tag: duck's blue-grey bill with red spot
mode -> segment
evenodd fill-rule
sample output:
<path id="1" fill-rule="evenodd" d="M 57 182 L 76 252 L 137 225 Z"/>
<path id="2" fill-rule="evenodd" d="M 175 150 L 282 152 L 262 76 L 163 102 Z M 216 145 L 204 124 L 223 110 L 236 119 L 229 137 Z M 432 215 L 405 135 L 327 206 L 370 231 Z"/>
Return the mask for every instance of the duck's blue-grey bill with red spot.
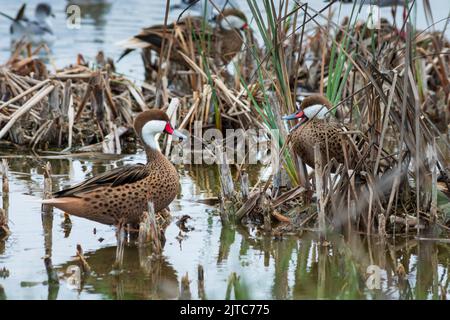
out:
<path id="1" fill-rule="evenodd" d="M 297 112 L 290 115 L 286 115 L 281 118 L 286 121 L 290 120 L 301 119 L 304 117 L 304 112 L 302 111 L 297 111 Z"/>
<path id="2" fill-rule="evenodd" d="M 187 140 L 187 136 L 183 134 L 179 131 L 177 130 L 173 130 L 173 131 L 172 135 L 178 138 L 180 142 Z"/>

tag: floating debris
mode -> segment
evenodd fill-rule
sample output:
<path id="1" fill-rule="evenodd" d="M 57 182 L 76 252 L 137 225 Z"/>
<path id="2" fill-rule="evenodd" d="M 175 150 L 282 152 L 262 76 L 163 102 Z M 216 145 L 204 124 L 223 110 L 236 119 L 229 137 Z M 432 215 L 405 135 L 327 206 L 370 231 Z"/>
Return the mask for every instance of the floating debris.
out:
<path id="1" fill-rule="evenodd" d="M 180 217 L 176 223 L 176 224 L 180 229 L 180 230 L 184 232 L 188 232 L 194 230 L 194 227 L 188 227 L 187 228 L 186 223 L 188 219 L 193 219 L 188 215 L 184 215 Z"/>

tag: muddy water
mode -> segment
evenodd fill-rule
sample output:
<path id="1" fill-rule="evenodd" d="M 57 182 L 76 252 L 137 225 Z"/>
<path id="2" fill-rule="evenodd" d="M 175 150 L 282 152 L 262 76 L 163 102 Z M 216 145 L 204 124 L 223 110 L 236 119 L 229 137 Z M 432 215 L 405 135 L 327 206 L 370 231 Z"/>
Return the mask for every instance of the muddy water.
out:
<path id="1" fill-rule="evenodd" d="M 117 166 L 145 161 L 143 153 L 113 159 L 106 156 L 51 157 L 39 160 L 30 155 L 0 154 L 10 161 L 10 193 L 3 196 L 3 206 L 8 207 L 11 235 L 0 243 L 0 298 L 15 299 L 175 299 L 179 297 L 181 277 L 187 274 L 191 280 L 190 293 L 193 299 L 199 299 L 197 275 L 198 265 L 202 265 L 205 271 L 204 291 L 207 299 L 222 299 L 226 297 L 228 280 L 234 271 L 239 277 L 240 289 L 231 293 L 231 298 L 292 299 L 437 299 L 448 296 L 449 245 L 434 242 L 399 239 L 381 244 L 377 238 L 370 239 L 354 234 L 353 238 L 344 240 L 339 236 L 330 236 L 330 247 L 319 247 L 314 233 L 306 233 L 298 237 L 286 237 L 282 239 L 267 237 L 256 231 L 240 227 L 222 228 L 215 203 L 207 199 L 217 195 L 218 178 L 214 167 L 187 166 L 178 168 L 181 178 L 181 194 L 170 206 L 173 219 L 166 232 L 167 239 L 162 258 L 148 262 L 149 252 L 141 251 L 131 243 L 125 247 L 123 271 L 117 273 L 113 267 L 116 250 L 115 229 L 73 216 L 71 229 L 64 228 L 62 211 L 54 210 L 53 221 L 41 218 L 41 209 L 38 201 L 42 196 L 43 180 L 41 166 L 44 161 L 50 161 L 53 169 L 53 185 L 55 190 Z M 77 263 L 75 257 L 77 243 L 81 245 L 93 272 L 79 283 L 68 269 Z M 49 282 L 43 258 L 51 253 L 53 264 L 59 278 L 59 285 Z M 379 267 L 379 290 L 376 282 L 369 282 L 376 287 L 369 289 L 366 283 L 368 265 Z M 188 231 L 182 231 L 175 223 L 183 214 L 191 217 L 186 224 Z M 400 263 L 407 273 L 403 279 L 398 278 L 396 271 Z M 257 169 L 251 172 L 251 182 L 255 183 L 260 173 Z"/>

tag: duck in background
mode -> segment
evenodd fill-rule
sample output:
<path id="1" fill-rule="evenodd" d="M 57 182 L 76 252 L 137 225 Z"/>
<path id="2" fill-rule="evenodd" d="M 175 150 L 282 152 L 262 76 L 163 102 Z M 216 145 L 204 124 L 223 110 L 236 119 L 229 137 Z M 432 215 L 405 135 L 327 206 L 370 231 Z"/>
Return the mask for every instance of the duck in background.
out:
<path id="1" fill-rule="evenodd" d="M 194 16 L 188 16 L 176 23 L 172 23 L 164 28 L 164 25 L 158 25 L 145 28 L 138 34 L 129 39 L 116 43 L 126 49 L 124 51 L 118 60 L 120 60 L 129 53 L 136 49 L 149 49 L 155 51 L 160 55 L 163 42 L 169 43 L 173 39 L 170 60 L 182 65 L 189 67 L 182 55 L 178 51 L 188 54 L 183 48 L 187 45 L 182 40 L 192 38 L 195 41 L 202 38 L 202 33 L 203 17 Z M 208 55 L 216 60 L 221 62 L 226 65 L 242 50 L 244 36 L 240 33 L 248 28 L 247 18 L 244 13 L 237 9 L 226 9 L 216 17 L 216 25 L 207 27 L 205 32 L 210 38 L 211 44 Z M 183 39 L 175 35 L 175 28 L 182 32 Z M 193 50 L 198 54 L 196 46 Z"/>
<path id="2" fill-rule="evenodd" d="M 0 11 L 0 15 L 4 16 L 12 21 L 10 28 L 11 42 L 11 49 L 14 49 L 17 43 L 22 42 L 30 43 L 34 45 L 46 44 L 50 47 L 53 43 L 55 39 L 52 23 L 52 18 L 54 18 L 54 14 L 50 5 L 46 3 L 39 3 L 36 7 L 34 17 L 33 19 L 27 18 L 25 14 L 26 4 L 23 4 L 14 18 Z"/>

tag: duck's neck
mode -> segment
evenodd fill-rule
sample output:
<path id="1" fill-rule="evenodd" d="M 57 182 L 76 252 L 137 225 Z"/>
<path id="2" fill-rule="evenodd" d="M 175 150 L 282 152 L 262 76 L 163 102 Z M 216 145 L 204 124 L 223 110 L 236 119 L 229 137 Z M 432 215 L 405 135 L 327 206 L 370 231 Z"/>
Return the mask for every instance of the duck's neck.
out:
<path id="1" fill-rule="evenodd" d="M 147 157 L 147 161 L 149 162 L 153 161 L 163 155 L 161 153 L 159 144 L 156 137 L 156 134 L 150 133 L 141 136 L 141 139 L 144 143 L 144 147 Z"/>
<path id="2" fill-rule="evenodd" d="M 144 147 L 147 157 L 147 162 L 149 163 L 161 158 L 162 157 L 164 157 L 159 148 L 157 149 L 152 148 L 147 146 Z"/>

